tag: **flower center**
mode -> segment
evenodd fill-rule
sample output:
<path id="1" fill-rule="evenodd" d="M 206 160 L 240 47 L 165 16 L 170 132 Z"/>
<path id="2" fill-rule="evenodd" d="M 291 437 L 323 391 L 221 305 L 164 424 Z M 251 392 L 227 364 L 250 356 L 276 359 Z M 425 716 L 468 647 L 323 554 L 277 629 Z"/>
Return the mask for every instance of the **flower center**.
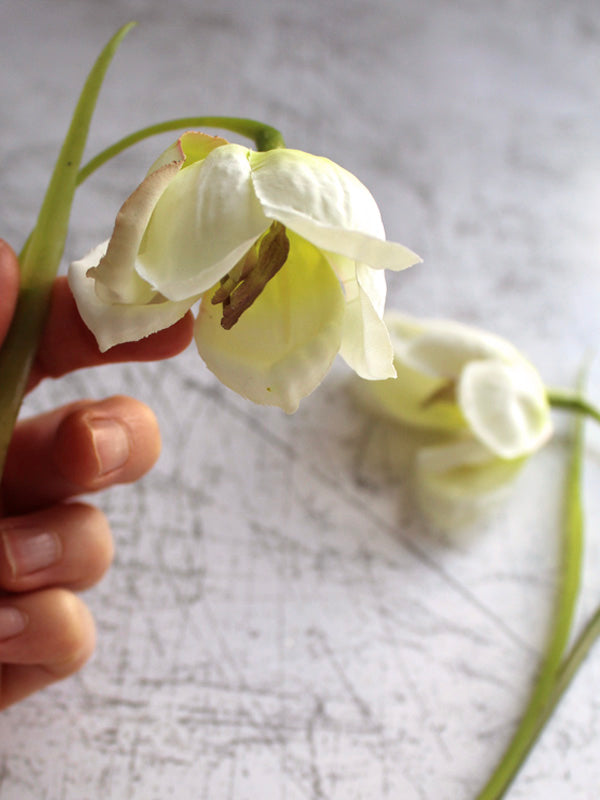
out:
<path id="1" fill-rule="evenodd" d="M 450 403 L 454 404 L 457 402 L 456 383 L 454 380 L 448 380 L 421 402 L 421 407 L 425 409 L 440 402 L 445 403 Z"/>
<path id="2" fill-rule="evenodd" d="M 223 303 L 221 325 L 227 331 L 237 322 L 244 311 L 248 309 L 261 293 L 267 284 L 281 268 L 287 259 L 290 246 L 285 227 L 275 220 L 258 244 L 253 245 L 228 274 L 221 279 L 221 284 L 211 298 L 212 305 Z"/>

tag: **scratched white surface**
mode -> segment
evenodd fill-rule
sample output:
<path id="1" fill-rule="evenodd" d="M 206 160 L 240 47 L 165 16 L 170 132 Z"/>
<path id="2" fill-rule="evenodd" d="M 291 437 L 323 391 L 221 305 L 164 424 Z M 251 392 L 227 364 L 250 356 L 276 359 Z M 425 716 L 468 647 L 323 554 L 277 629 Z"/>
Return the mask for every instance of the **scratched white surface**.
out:
<path id="1" fill-rule="evenodd" d="M 98 500 L 111 519 L 117 543 L 115 566 L 101 585 L 86 594 L 100 630 L 97 654 L 81 674 L 30 699 L 0 716 L 0 800 L 156 800 L 173 797 L 193 800 L 471 800 L 511 734 L 528 692 L 546 632 L 557 562 L 558 515 L 566 449 L 563 433 L 527 467 L 508 504 L 467 541 L 447 542 L 426 527 L 391 468 L 403 440 L 356 408 L 348 392 L 348 371 L 341 363 L 294 417 L 250 405 L 218 385 L 191 350 L 169 363 L 104 368 L 45 385 L 27 402 L 30 412 L 80 397 L 128 391 L 153 405 L 161 421 L 165 448 L 156 469 L 136 486 L 113 489 Z M 3 0 L 0 6 L 0 234 L 18 246 L 31 226 L 47 176 L 85 72 L 105 39 L 129 17 L 140 21 L 113 62 L 93 125 L 89 154 L 150 121 L 194 113 L 221 113 L 260 118 L 282 129 L 290 146 L 328 155 L 360 176 L 378 198 L 389 235 L 420 252 L 426 263 L 390 280 L 390 304 L 416 314 L 455 316 L 508 336 L 534 359 L 549 384 L 572 383 L 584 351 L 597 346 L 600 279 L 600 11 L 594 1 L 431 0 L 171 1 Z M 600 651 L 591 656 L 510 792 L 512 800 L 596 799 L 600 782 Z M 116 208 L 171 136 L 136 149 L 97 175 L 78 194 L 66 258 L 77 257 L 109 233 Z M 600 588 L 598 437 L 588 442 L 587 505 L 590 522 L 581 621 L 594 609 Z M 600 397 L 600 382 L 592 375 L 591 392 Z"/>

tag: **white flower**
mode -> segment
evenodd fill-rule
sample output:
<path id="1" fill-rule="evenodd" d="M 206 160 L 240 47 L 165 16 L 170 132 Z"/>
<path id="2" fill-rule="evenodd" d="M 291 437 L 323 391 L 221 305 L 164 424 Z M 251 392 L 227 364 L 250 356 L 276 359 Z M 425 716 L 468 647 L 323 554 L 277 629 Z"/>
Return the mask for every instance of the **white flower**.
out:
<path id="1" fill-rule="evenodd" d="M 507 341 L 479 329 L 449 320 L 419 320 L 396 312 L 386 314 L 385 319 L 394 347 L 397 378 L 362 385 L 361 394 L 372 408 L 399 422 L 437 434 L 439 442 L 419 448 L 416 458 L 417 487 L 423 507 L 438 525 L 448 528 L 474 521 L 491 501 L 500 496 L 528 457 L 542 446 L 553 432 L 545 386 L 535 368 Z"/>
<path id="2" fill-rule="evenodd" d="M 279 405 L 290 413 L 322 380 L 338 352 L 363 379 L 379 379 L 394 376 L 392 344 L 382 319 L 386 288 L 383 268 L 401 270 L 421 260 L 406 247 L 386 241 L 380 215 L 373 197 L 358 179 L 329 160 L 286 148 L 259 153 L 198 132 L 186 133 L 158 159 L 143 182 L 121 207 L 111 239 L 71 266 L 68 278 L 82 318 L 94 333 L 102 351 L 120 342 L 139 339 L 172 324 L 201 299 L 194 335 L 201 357 L 224 384 L 257 403 Z"/>

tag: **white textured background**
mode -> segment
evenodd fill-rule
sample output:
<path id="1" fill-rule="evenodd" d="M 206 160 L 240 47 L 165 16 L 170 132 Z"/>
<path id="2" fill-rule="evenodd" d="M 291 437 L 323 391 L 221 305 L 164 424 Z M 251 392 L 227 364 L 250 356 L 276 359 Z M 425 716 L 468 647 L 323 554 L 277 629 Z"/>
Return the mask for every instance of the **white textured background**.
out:
<path id="1" fill-rule="evenodd" d="M 114 526 L 118 549 L 114 569 L 88 596 L 100 631 L 97 655 L 80 675 L 7 711 L 0 718 L 0 800 L 163 800 L 472 800 L 511 734 L 528 692 L 547 631 L 556 566 L 561 482 L 567 456 L 563 433 L 528 465 L 508 504 L 469 540 L 450 543 L 428 530 L 389 469 L 401 440 L 356 408 L 348 394 L 348 372 L 341 363 L 294 417 L 251 406 L 218 385 L 191 350 L 168 364 L 105 368 L 43 386 L 27 403 L 31 411 L 83 396 L 130 392 L 153 405 L 162 423 L 165 450 L 156 469 L 137 486 L 112 490 L 100 499 Z M 0 0 L 0 233 L 18 248 L 31 226 L 84 75 L 102 44 L 128 18 L 140 20 L 111 67 L 92 128 L 89 155 L 124 134 L 158 119 L 204 112 L 256 117 L 281 128 L 290 146 L 329 156 L 357 174 L 371 188 L 381 207 L 388 235 L 422 254 L 425 264 L 390 279 L 390 304 L 415 314 L 453 316 L 508 336 L 532 358 L 550 385 L 571 383 L 586 349 L 597 347 L 600 286 L 600 9 L 594 0 L 309 0 L 193 2 L 189 0 Z M 592 655 L 509 794 L 512 800 L 596 799 L 600 782 L 600 651 Z M 66 258 L 78 257 L 110 232 L 116 209 L 172 134 L 135 149 L 96 175 L 78 193 Z M 600 594 L 599 437 L 590 435 L 587 461 L 588 543 L 581 621 L 593 610 Z M 600 384 L 593 374 L 590 391 L 600 398 Z"/>

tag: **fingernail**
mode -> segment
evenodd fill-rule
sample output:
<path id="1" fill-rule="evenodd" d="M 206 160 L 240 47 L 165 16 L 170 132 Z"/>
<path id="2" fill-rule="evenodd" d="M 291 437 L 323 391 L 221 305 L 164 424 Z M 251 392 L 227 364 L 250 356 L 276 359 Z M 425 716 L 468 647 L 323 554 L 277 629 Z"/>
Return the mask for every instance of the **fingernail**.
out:
<path id="1" fill-rule="evenodd" d="M 0 641 L 5 640 L 17 635 L 23 631 L 27 624 L 27 618 L 25 614 L 17 608 L 5 606 L 0 608 Z"/>
<path id="2" fill-rule="evenodd" d="M 62 548 L 60 539 L 56 533 L 42 530 L 27 530 L 16 528 L 3 533 L 4 546 L 7 560 L 11 568 L 13 578 L 24 577 L 52 565 L 60 559 Z"/>
<path id="3" fill-rule="evenodd" d="M 98 463 L 99 475 L 102 476 L 123 466 L 130 457 L 130 443 L 128 433 L 124 426 L 115 420 L 111 419 L 96 418 L 89 421 L 96 456 Z"/>

